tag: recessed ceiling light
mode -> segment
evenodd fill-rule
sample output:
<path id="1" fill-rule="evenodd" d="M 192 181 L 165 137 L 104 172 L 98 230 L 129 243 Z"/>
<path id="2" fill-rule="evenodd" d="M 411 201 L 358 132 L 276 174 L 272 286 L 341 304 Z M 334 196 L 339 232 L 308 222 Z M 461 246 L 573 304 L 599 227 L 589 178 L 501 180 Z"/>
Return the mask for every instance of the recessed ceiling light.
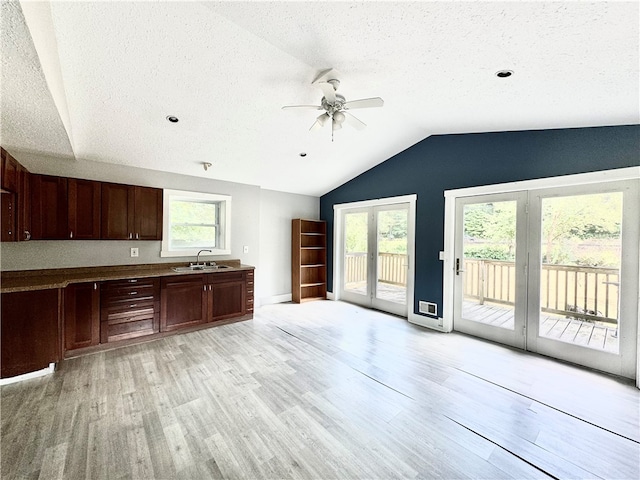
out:
<path id="1" fill-rule="evenodd" d="M 307 155 L 307 153 L 306 152 L 303 152 L 299 153 L 299 156 L 302 157 L 306 157 Z"/>
<path id="2" fill-rule="evenodd" d="M 169 122 L 174 123 L 176 123 L 180 120 L 177 117 L 173 116 L 167 116 L 166 118 Z"/>
<path id="3" fill-rule="evenodd" d="M 514 72 L 510 70 L 501 70 L 495 73 L 495 75 L 499 78 L 507 78 L 513 75 Z"/>

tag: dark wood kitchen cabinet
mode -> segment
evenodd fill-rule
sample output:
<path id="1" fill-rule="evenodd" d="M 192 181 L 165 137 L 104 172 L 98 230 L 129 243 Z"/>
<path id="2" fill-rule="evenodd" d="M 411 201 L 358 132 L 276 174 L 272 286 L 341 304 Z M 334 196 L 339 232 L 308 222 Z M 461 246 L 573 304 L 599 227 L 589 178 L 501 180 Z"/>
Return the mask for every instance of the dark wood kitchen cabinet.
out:
<path id="1" fill-rule="evenodd" d="M 60 289 L 49 289 L 22 292 L 6 293 L 1 294 L 1 325 L 0 329 L 1 347 L 1 361 L 0 374 L 2 378 L 10 377 L 47 368 L 49 364 L 58 362 L 61 358 L 60 326 L 62 293 Z"/>
<path id="2" fill-rule="evenodd" d="M 96 282 L 87 282 L 89 283 L 72 284 L 66 287 L 64 291 L 64 326 L 65 350 L 70 350 L 97 345 L 100 343 L 100 285 Z"/>
<path id="3" fill-rule="evenodd" d="M 30 177 L 30 173 L 5 150 L 0 148 L 2 160 L 2 194 L 1 198 L 2 208 L 2 215 L 1 241 L 22 241 L 31 239 L 31 224 Z"/>
<path id="4" fill-rule="evenodd" d="M 216 321 L 243 316 L 246 312 L 246 286 L 245 273 L 241 271 L 236 272 L 222 273 L 206 274 L 207 305 L 207 321 Z"/>
<path id="5" fill-rule="evenodd" d="M 103 239 L 140 240 L 162 240 L 162 189 L 118 184 L 102 183 L 102 202 L 101 225 Z"/>
<path id="6" fill-rule="evenodd" d="M 159 332 L 160 314 L 160 278 L 145 278 L 143 279 L 129 279 L 105 282 L 101 285 L 100 314 L 100 342 L 105 343 L 150 335 Z"/>
<path id="7" fill-rule="evenodd" d="M 161 307 L 161 331 L 166 332 L 207 322 L 208 306 L 208 292 L 203 275 L 184 275 L 162 278 Z"/>
<path id="8" fill-rule="evenodd" d="M 1 166 L 1 173 L 0 186 L 2 190 L 13 192 L 17 191 L 18 181 L 18 172 L 20 165 L 4 148 L 0 148 Z"/>
<path id="9" fill-rule="evenodd" d="M 32 238 L 40 240 L 63 239 L 100 239 L 101 182 L 88 180 L 41 175 L 31 175 L 31 201 Z"/>
<path id="10" fill-rule="evenodd" d="M 33 174 L 31 178 L 31 205 L 32 239 L 37 240 L 68 239 L 68 209 L 67 178 Z"/>
<path id="11" fill-rule="evenodd" d="M 91 239 L 100 239 L 101 189 L 101 182 L 81 179 L 68 178 L 68 230 L 69 234 L 68 238 L 84 240 Z"/>

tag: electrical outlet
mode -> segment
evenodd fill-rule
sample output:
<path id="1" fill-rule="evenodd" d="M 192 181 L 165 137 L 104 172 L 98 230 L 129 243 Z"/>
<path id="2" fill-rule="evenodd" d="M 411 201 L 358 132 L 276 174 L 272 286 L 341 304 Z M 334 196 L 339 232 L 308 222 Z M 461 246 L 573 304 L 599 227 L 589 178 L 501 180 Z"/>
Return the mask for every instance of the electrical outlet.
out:
<path id="1" fill-rule="evenodd" d="M 249 246 L 243 246 L 243 253 L 249 253 Z"/>
<path id="2" fill-rule="evenodd" d="M 139 255 L 139 249 L 136 247 L 132 247 L 130 250 L 130 256 L 133 257 L 138 257 Z"/>

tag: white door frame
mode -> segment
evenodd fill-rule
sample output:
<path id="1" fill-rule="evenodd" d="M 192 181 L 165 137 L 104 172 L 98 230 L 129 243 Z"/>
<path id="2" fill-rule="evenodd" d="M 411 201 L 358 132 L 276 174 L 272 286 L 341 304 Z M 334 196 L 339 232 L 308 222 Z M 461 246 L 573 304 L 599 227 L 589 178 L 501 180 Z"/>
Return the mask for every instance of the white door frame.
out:
<path id="1" fill-rule="evenodd" d="M 640 180 L 640 167 L 628 167 L 619 169 L 539 179 L 450 190 L 444 192 L 445 204 L 443 286 L 443 307 L 442 330 L 450 332 L 453 328 L 455 259 L 455 210 L 456 198 L 487 194 L 527 190 L 534 190 L 570 186 L 602 183 L 623 180 Z M 640 389 L 640 327 L 637 336 L 637 351 L 636 386 Z M 640 311 L 640 292 L 636 292 L 635 296 L 638 300 L 637 307 Z M 640 260 L 638 267 L 640 271 Z"/>
<path id="2" fill-rule="evenodd" d="M 342 238 L 343 236 L 343 218 L 346 211 L 351 209 L 375 207 L 379 206 L 405 203 L 409 204 L 408 221 L 407 226 L 408 232 L 407 245 L 408 261 L 407 284 L 407 303 L 408 315 L 411 316 L 414 306 L 414 283 L 415 261 L 415 220 L 417 196 L 416 194 L 402 196 L 382 198 L 371 200 L 334 205 L 333 264 L 333 288 L 327 297 L 336 300 L 340 300 L 340 292 L 342 265 L 344 255 Z"/>

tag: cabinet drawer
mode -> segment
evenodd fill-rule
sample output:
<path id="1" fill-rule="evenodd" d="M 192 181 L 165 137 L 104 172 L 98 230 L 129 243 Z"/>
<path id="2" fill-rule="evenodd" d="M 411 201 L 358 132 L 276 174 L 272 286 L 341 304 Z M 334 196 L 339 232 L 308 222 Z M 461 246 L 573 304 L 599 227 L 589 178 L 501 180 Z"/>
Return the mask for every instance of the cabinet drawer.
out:
<path id="1" fill-rule="evenodd" d="M 101 343 L 105 343 L 153 334 L 159 332 L 160 304 L 160 279 L 131 279 L 119 281 L 104 282 L 101 291 L 101 319 L 100 335 Z"/>
<path id="2" fill-rule="evenodd" d="M 153 334 L 158 332 L 157 326 L 159 322 L 159 315 L 155 314 L 147 318 L 140 318 L 134 321 L 128 318 L 126 322 L 117 323 L 103 322 L 101 329 L 102 343 L 134 338 Z"/>
<path id="3" fill-rule="evenodd" d="M 144 279 L 142 280 L 132 279 L 127 281 L 107 282 L 102 286 L 102 302 L 107 305 L 118 304 L 134 299 L 152 299 L 160 294 L 160 283 L 158 279 Z"/>

